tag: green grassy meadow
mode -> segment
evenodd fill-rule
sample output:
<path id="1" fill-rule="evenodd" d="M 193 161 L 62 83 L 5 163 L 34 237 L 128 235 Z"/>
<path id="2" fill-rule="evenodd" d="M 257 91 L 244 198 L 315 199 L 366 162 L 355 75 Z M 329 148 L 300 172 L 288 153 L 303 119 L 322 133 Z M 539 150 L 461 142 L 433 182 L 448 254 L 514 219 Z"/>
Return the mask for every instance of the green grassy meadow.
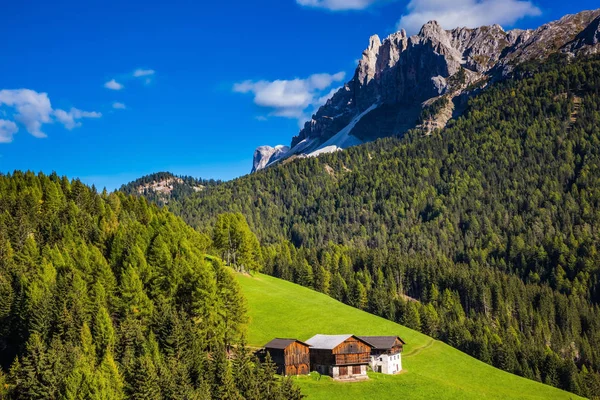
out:
<path id="1" fill-rule="evenodd" d="M 247 340 L 249 345 L 259 347 L 275 337 L 307 339 L 316 334 L 398 335 L 406 341 L 402 361 L 404 372 L 394 376 L 372 373 L 368 381 L 348 383 L 335 382 L 330 378 L 313 375 L 295 378 L 297 382 L 309 399 L 404 399 L 580 399 L 576 395 L 504 372 L 469 356 L 439 341 L 395 323 L 343 304 L 325 295 L 286 281 L 260 274 L 255 276 L 236 275 L 248 302 L 250 321 Z"/>

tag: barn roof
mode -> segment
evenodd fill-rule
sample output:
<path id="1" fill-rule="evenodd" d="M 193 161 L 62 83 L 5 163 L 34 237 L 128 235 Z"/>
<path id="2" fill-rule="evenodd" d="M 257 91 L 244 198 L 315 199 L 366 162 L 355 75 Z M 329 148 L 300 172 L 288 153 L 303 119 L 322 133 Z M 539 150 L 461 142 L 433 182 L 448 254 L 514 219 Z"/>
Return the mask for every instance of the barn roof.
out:
<path id="1" fill-rule="evenodd" d="M 339 335 L 327 335 L 317 334 L 311 338 L 306 341 L 307 344 L 316 349 L 324 349 L 329 350 L 333 349 L 351 337 L 355 337 L 372 347 L 370 343 L 365 340 L 355 336 L 351 334 Z"/>
<path id="2" fill-rule="evenodd" d="M 393 347 L 396 339 L 399 339 L 404 345 L 405 343 L 400 337 L 396 336 L 358 336 L 358 338 L 362 340 L 371 344 L 374 349 L 381 349 L 385 350 L 389 349 Z"/>
<path id="3" fill-rule="evenodd" d="M 308 344 L 300 341 L 296 339 L 275 338 L 265 345 L 264 348 L 277 349 L 284 349 L 288 347 L 291 343 L 297 342 L 301 344 L 307 346 L 311 346 Z"/>

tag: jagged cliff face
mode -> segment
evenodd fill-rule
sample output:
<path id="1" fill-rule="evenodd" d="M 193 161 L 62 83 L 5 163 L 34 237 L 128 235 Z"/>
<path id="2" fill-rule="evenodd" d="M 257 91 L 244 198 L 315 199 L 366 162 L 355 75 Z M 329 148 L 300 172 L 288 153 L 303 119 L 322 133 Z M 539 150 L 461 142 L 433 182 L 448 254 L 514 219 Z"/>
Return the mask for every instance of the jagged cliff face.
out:
<path id="1" fill-rule="evenodd" d="M 268 163 L 277 161 L 291 149 L 287 146 L 278 145 L 274 147 L 268 146 L 261 146 L 256 149 L 254 154 L 253 161 L 253 165 L 252 172 L 262 169 L 266 167 Z"/>
<path id="2" fill-rule="evenodd" d="M 255 162 L 253 172 L 291 155 L 310 156 L 336 150 L 385 136 L 400 135 L 418 124 L 417 120 L 424 105 L 431 104 L 437 97 L 445 96 L 452 102 L 464 101 L 471 83 L 482 82 L 509 74 L 516 64 L 533 59 L 542 59 L 555 52 L 561 52 L 577 55 L 598 53 L 600 48 L 600 10 L 565 16 L 560 20 L 546 24 L 535 30 L 512 30 L 507 32 L 497 25 L 480 27 L 475 29 L 459 28 L 447 31 L 434 21 L 425 24 L 417 35 L 408 37 L 404 30 L 393 34 L 381 41 L 378 36 L 372 36 L 352 78 L 324 105 L 292 140 L 291 149 L 284 154 L 278 153 L 275 158 L 262 156 L 259 163 Z M 451 104 L 440 110 L 445 116 L 440 121 L 447 121 L 448 111 L 458 113 L 461 107 L 455 107 Z M 419 125 L 425 127 L 440 127 L 439 120 Z"/>

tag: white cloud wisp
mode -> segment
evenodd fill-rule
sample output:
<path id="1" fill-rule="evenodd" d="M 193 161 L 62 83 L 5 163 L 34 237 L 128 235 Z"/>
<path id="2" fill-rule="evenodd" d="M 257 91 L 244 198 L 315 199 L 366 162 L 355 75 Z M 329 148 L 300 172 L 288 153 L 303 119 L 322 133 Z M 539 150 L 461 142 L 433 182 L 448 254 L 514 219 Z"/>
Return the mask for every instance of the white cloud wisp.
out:
<path id="1" fill-rule="evenodd" d="M 66 129 L 71 130 L 77 127 L 81 127 L 81 122 L 77 120 L 84 118 L 100 118 L 102 113 L 96 112 L 89 112 L 80 110 L 76 108 L 71 108 L 69 112 L 59 109 L 54 111 L 54 115 L 58 121 L 64 125 Z"/>
<path id="2" fill-rule="evenodd" d="M 53 109 L 47 93 L 39 93 L 33 90 L 27 89 L 23 89 L 9 90 L 5 89 L 0 91 L 0 106 L 5 106 L 10 109 L 13 121 L 4 119 L 0 121 L 0 143 L 8 143 L 12 142 L 14 134 L 18 132 L 18 126 L 16 123 L 23 125 L 28 132 L 35 137 L 40 138 L 48 137 L 42 130 L 42 126 L 57 121 L 62 124 L 69 130 L 81 126 L 80 120 L 84 118 L 100 118 L 102 113 L 83 111 L 73 107 L 68 111 L 60 109 Z"/>
<path id="3" fill-rule="evenodd" d="M 139 68 L 134 71 L 133 74 L 134 77 L 139 77 L 150 76 L 155 74 L 155 71 L 151 69 L 143 69 Z"/>
<path id="4" fill-rule="evenodd" d="M 111 90 L 120 90 L 124 88 L 124 85 L 116 80 L 117 79 L 122 82 L 125 81 L 125 82 L 138 79 L 143 78 L 145 84 L 147 85 L 151 83 L 153 77 L 156 73 L 156 71 L 152 69 L 137 68 L 132 72 L 124 74 L 121 74 L 105 83 L 104 87 Z"/>
<path id="5" fill-rule="evenodd" d="M 233 85 L 233 91 L 237 93 L 250 93 L 254 95 L 254 104 L 271 110 L 269 115 L 297 119 L 302 123 L 308 118 L 308 111 L 321 105 L 334 94 L 337 89 L 331 89 L 332 84 L 343 81 L 345 77 L 344 71 L 334 74 L 314 74 L 305 79 L 281 80 L 268 81 L 264 80 L 256 81 L 249 80 Z"/>
<path id="6" fill-rule="evenodd" d="M 13 135 L 18 132 L 18 128 L 16 124 L 12 121 L 0 119 L 0 143 L 10 143 L 13 139 Z"/>
<path id="7" fill-rule="evenodd" d="M 379 0 L 296 0 L 297 4 L 307 7 L 325 9 L 331 11 L 363 10 L 377 3 L 382 3 L 385 1 Z"/>
<path id="8" fill-rule="evenodd" d="M 397 25 L 398 30 L 403 28 L 410 34 L 416 34 L 424 24 L 432 20 L 436 20 L 446 29 L 452 29 L 458 27 L 474 28 L 479 26 L 496 24 L 503 25 L 512 25 L 518 20 L 525 17 L 537 16 L 541 14 L 541 10 L 530 1 L 520 0 L 457 0 L 450 2 L 443 0 L 411 0 L 407 7 L 408 13 L 402 16 Z"/>
<path id="9" fill-rule="evenodd" d="M 112 79 L 104 84 L 104 87 L 108 89 L 115 90 L 120 90 L 125 86 L 119 83 L 114 79 Z"/>

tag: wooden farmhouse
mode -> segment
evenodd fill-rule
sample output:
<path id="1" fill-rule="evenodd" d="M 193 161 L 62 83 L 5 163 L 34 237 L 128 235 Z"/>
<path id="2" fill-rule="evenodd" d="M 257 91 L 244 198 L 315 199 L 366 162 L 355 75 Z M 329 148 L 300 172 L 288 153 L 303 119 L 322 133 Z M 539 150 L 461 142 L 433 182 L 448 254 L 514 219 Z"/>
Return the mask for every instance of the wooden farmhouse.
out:
<path id="1" fill-rule="evenodd" d="M 275 338 L 264 346 L 264 351 L 269 353 L 273 361 L 277 367 L 277 373 L 281 375 L 304 375 L 310 373 L 310 362 L 309 345 L 296 339 L 287 339 Z"/>
<path id="2" fill-rule="evenodd" d="M 372 346 L 365 341 L 353 335 L 319 335 L 314 336 L 305 342 L 310 346 L 310 356 L 311 370 L 316 371 L 324 375 L 328 375 L 336 379 L 368 379 L 367 372 L 367 368 L 369 364 Z"/>
<path id="3" fill-rule="evenodd" d="M 400 372 L 402 368 L 401 354 L 405 343 L 400 337 L 394 336 L 359 336 L 359 338 L 369 343 L 373 346 L 371 351 L 370 364 L 373 371 L 386 374 L 394 374 Z"/>

